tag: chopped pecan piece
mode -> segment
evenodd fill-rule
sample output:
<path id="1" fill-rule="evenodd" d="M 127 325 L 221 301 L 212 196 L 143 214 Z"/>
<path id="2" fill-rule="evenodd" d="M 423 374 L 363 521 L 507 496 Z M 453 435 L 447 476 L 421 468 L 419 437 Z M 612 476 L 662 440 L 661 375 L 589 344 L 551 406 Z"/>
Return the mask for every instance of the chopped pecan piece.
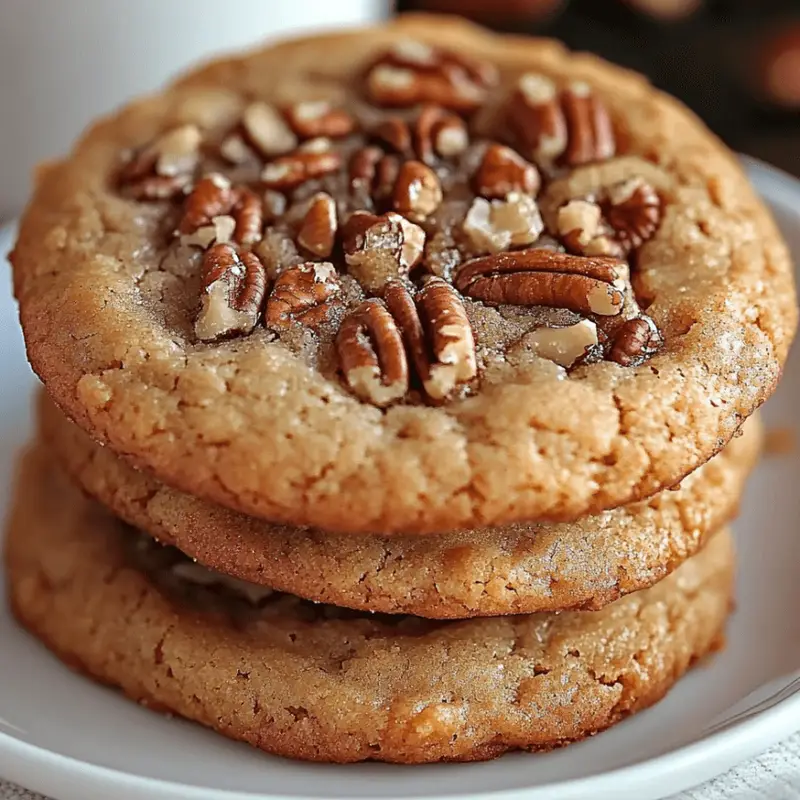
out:
<path id="1" fill-rule="evenodd" d="M 278 276 L 266 305 L 265 316 L 265 325 L 272 330 L 285 330 L 298 323 L 310 328 L 318 327 L 329 319 L 333 302 L 340 292 L 341 288 L 333 265 L 327 262 L 308 262 L 285 270 Z"/>
<path id="2" fill-rule="evenodd" d="M 265 166 L 260 178 L 265 186 L 272 189 L 287 190 L 295 188 L 312 179 L 319 178 L 336 171 L 341 165 L 341 157 L 338 152 L 327 150 L 299 150 L 276 159 Z M 321 140 L 310 140 L 315 143 Z"/>
<path id="3" fill-rule="evenodd" d="M 608 356 L 609 360 L 613 361 L 623 366 L 636 366 L 655 353 L 663 344 L 663 340 L 654 321 L 645 315 L 627 320 L 618 328 Z"/>
<path id="4" fill-rule="evenodd" d="M 214 232 L 217 243 L 221 241 L 216 220 L 224 216 L 230 216 L 234 224 L 234 228 L 230 235 L 231 240 L 244 245 L 253 245 L 261 239 L 263 228 L 264 213 L 262 200 L 247 187 L 232 187 L 229 181 L 221 175 L 214 174 L 204 178 L 196 184 L 186 201 L 183 217 L 178 230 L 181 235 L 188 236 L 202 232 L 200 236 L 186 243 L 201 243 Z"/>
<path id="5" fill-rule="evenodd" d="M 452 395 L 458 386 L 473 379 L 477 373 L 476 353 L 473 332 L 461 298 L 448 282 L 438 277 L 429 277 L 414 300 L 404 286 L 396 282 L 387 285 L 384 298 L 401 331 L 407 349 L 410 354 L 427 396 L 437 402 L 445 400 Z"/>
<path id="6" fill-rule="evenodd" d="M 377 59 L 368 70 L 366 82 L 367 90 L 371 100 L 378 105 L 393 107 L 413 106 L 420 103 L 431 102 L 447 108 L 467 112 L 473 111 L 484 102 L 489 88 L 496 82 L 496 72 L 491 65 L 465 56 L 414 41 L 400 43 Z"/>
<path id="7" fill-rule="evenodd" d="M 394 210 L 416 222 L 422 221 L 436 210 L 442 202 L 443 196 L 441 184 L 437 175 L 431 168 L 419 161 L 406 161 L 400 167 L 394 187 L 393 194 L 393 204 Z"/>
<path id="8" fill-rule="evenodd" d="M 447 159 L 459 155 L 465 151 L 469 143 L 469 138 L 466 125 L 462 119 L 456 115 L 447 111 L 439 106 L 428 104 L 422 108 L 414 125 L 415 150 L 419 159 L 423 162 L 430 165 L 434 162 L 436 154 Z"/>
<path id="9" fill-rule="evenodd" d="M 317 101 L 304 101 L 287 107 L 284 111 L 284 115 L 295 134 L 303 139 L 308 139 L 320 137 L 333 138 L 339 138 L 347 136 L 354 131 L 356 124 L 355 120 L 346 110 L 339 108 L 334 108 L 326 99 Z"/>
<path id="10" fill-rule="evenodd" d="M 544 226 L 536 201 L 529 195 L 511 193 L 503 200 L 487 200 L 481 197 L 475 198 L 466 216 L 462 226 L 476 253 L 496 253 L 512 247 L 527 245 L 536 241 L 543 230 Z"/>
<path id="11" fill-rule="evenodd" d="M 183 193 L 191 183 L 200 158 L 201 132 L 195 125 L 184 125 L 166 132 L 151 143 L 134 154 L 121 170 L 119 176 L 120 183 L 132 198 L 138 200 L 159 200 L 170 199 Z"/>
<path id="12" fill-rule="evenodd" d="M 538 171 L 534 165 L 526 161 L 513 150 L 498 144 L 489 144 L 474 179 L 475 189 L 478 194 L 489 199 L 501 199 L 514 192 L 535 195 L 541 185 Z"/>
<path id="13" fill-rule="evenodd" d="M 356 278 L 365 290 L 378 294 L 390 280 L 406 278 L 411 270 L 421 259 L 425 242 L 425 231 L 398 214 L 392 212 L 379 216 L 363 212 L 355 212 L 343 227 L 343 247 L 350 274 Z"/>
<path id="14" fill-rule="evenodd" d="M 330 195 L 320 192 L 314 196 L 311 200 L 298 232 L 297 240 L 300 245 L 319 257 L 328 257 L 332 252 L 335 242 L 338 225 L 336 203 Z"/>
<path id="15" fill-rule="evenodd" d="M 609 159 L 614 155 L 616 148 L 614 132 L 609 115 L 604 104 L 587 83 L 574 81 L 560 94 L 553 81 L 542 75 L 528 73 L 520 79 L 516 92 L 512 95 L 507 113 L 507 122 L 512 138 L 538 163 L 548 164 L 559 161 L 571 166 Z"/>
<path id="16" fill-rule="evenodd" d="M 408 364 L 403 341 L 395 320 L 379 299 L 368 299 L 344 319 L 336 337 L 336 346 L 344 379 L 353 392 L 360 398 L 379 407 L 385 407 L 401 399 L 407 394 L 409 386 Z"/>
<path id="17" fill-rule="evenodd" d="M 621 313 L 624 303 L 624 283 L 620 276 L 625 274 L 627 265 L 618 259 L 603 257 L 591 258 L 556 252 L 548 249 L 530 249 L 475 259 L 464 264 L 455 277 L 455 285 L 463 294 L 494 305 L 505 304 L 564 308 L 580 313 L 613 316 Z"/>
<path id="18" fill-rule="evenodd" d="M 652 186 L 640 178 L 636 177 L 615 184 L 592 197 L 575 199 L 568 202 L 558 210 L 558 232 L 568 249 L 573 252 L 586 255 L 608 255 L 622 257 L 639 247 L 655 234 L 661 219 L 662 209 L 658 194 Z"/>
<path id="19" fill-rule="evenodd" d="M 584 319 L 572 325 L 558 328 L 550 327 L 539 328 L 525 335 L 524 340 L 526 345 L 532 348 L 535 353 L 541 357 L 554 362 L 565 368 L 570 368 L 592 348 L 598 344 L 598 333 L 596 324 L 592 320 Z"/>
<path id="20" fill-rule="evenodd" d="M 237 333 L 246 334 L 251 332 L 257 323 L 266 290 L 266 276 L 265 269 L 259 258 L 251 252 L 239 253 L 233 246 L 226 244 L 216 244 L 205 253 L 202 266 L 202 288 L 201 307 L 195 323 L 195 333 L 201 341 L 212 341 Z"/>

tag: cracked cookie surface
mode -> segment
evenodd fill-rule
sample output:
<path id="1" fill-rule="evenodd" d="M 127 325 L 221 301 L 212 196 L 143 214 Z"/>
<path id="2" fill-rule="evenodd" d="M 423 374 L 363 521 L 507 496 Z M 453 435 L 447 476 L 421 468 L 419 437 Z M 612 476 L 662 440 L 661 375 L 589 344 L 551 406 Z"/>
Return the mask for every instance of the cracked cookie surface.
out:
<path id="1" fill-rule="evenodd" d="M 174 487 L 263 518 L 345 532 L 422 533 L 534 519 L 568 520 L 640 499 L 673 484 L 719 451 L 775 386 L 795 330 L 796 313 L 791 264 L 779 232 L 730 153 L 681 106 L 632 74 L 550 42 L 498 37 L 454 20 L 408 17 L 363 34 L 340 34 L 291 42 L 199 70 L 159 96 L 142 100 L 92 128 L 67 160 L 42 171 L 12 258 L 29 358 L 57 403 L 89 434 Z M 311 138 L 286 155 L 308 132 L 348 130 L 346 121 L 317 111 L 285 122 L 270 115 L 269 105 L 321 99 L 345 105 L 363 92 L 363 66 L 408 38 L 481 59 L 498 70 L 499 85 L 486 93 L 490 73 L 445 61 L 411 85 L 406 67 L 420 49 L 383 63 L 369 73 L 368 89 L 393 106 L 434 94 L 455 113 L 426 118 L 429 146 L 451 154 L 464 144 L 461 118 L 532 71 L 573 87 L 562 96 L 567 134 L 581 117 L 581 104 L 601 98 L 613 124 L 615 159 L 580 164 L 587 141 L 591 157 L 611 156 L 607 126 L 570 143 L 562 157 L 575 169 L 539 177 L 500 148 L 477 174 L 480 192 L 463 224 L 485 250 L 533 247 L 539 278 L 532 284 L 529 265 L 508 275 L 492 254 L 453 284 L 466 294 L 466 314 L 450 313 L 459 338 L 448 340 L 433 318 L 382 337 L 376 353 L 363 345 L 386 321 L 381 298 L 369 298 L 370 317 L 359 304 L 374 289 L 375 272 L 363 278 L 363 240 L 376 235 L 372 219 L 338 256 L 329 202 L 315 193 L 296 234 L 308 253 L 337 261 L 342 278 L 300 264 L 281 273 L 271 288 L 258 282 L 253 260 L 220 249 L 205 267 L 164 255 L 180 217 L 165 217 L 162 205 L 135 198 L 188 190 L 180 148 L 195 147 L 192 130 L 215 130 L 244 116 L 242 132 L 223 140 L 228 158 L 246 158 L 251 147 L 272 148 L 260 180 L 278 195 L 295 174 L 321 180 L 338 160 Z M 411 160 L 394 175 L 396 217 L 383 220 L 380 240 L 405 243 L 390 260 L 378 259 L 395 279 L 404 280 L 420 258 L 446 284 L 448 250 L 424 225 L 441 199 L 425 163 Z M 210 223 L 187 235 L 249 242 L 254 228 L 250 196 L 238 189 L 224 197 Z M 568 276 L 574 254 L 543 267 L 539 236 L 543 226 L 596 265 L 590 275 Z M 599 344 L 600 316 L 622 320 L 621 308 L 646 309 L 647 317 L 626 319 L 600 360 L 579 361 Z M 124 168 L 132 193 L 123 197 L 115 185 L 121 150 L 142 148 L 165 133 L 160 153 L 143 150 Z M 326 327 L 359 310 L 340 347 L 344 373 Z M 551 312 L 507 310 L 505 304 L 552 302 L 569 305 Z M 432 336 L 433 355 L 418 348 L 402 353 L 411 336 Z M 275 230 L 262 241 L 271 257 L 289 247 Z M 620 256 L 630 257 L 631 289 L 619 289 Z M 518 106 L 515 131 L 529 131 L 532 108 Z M 420 249 L 421 228 L 437 250 L 434 265 Z M 400 151 L 408 146 L 398 128 L 383 132 Z M 543 141 L 527 142 L 529 158 L 544 157 Z M 520 84 L 526 98 L 542 96 L 542 85 Z M 416 380 L 430 405 L 408 399 Z M 519 192 L 539 193 L 540 214 Z M 380 371 L 391 357 L 396 368 L 391 381 Z M 469 119 L 470 133 L 482 127 L 481 111 Z M 271 333 L 259 321 L 263 302 Z"/>
<path id="2" fill-rule="evenodd" d="M 296 758 L 342 762 L 372 759 L 407 763 L 488 759 L 514 749 L 549 749 L 590 735 L 659 700 L 695 660 L 718 648 L 731 603 L 733 556 L 730 534 L 720 531 L 704 550 L 655 587 L 630 595 L 597 612 L 572 612 L 444 622 L 350 612 L 270 592 L 253 593 L 244 585 L 201 571 L 170 548 L 155 546 L 84 497 L 53 469 L 48 452 L 36 448 L 24 460 L 6 543 L 9 594 L 17 618 L 66 662 L 94 678 L 121 688 L 129 697 L 159 710 L 177 713 L 267 751 Z"/>
<path id="3" fill-rule="evenodd" d="M 100 447 L 65 417 L 42 392 L 39 409 L 40 434 L 66 473 L 85 491 L 131 525 L 179 549 L 206 566 L 237 578 L 314 600 L 357 609 L 438 618 L 461 618 L 581 608 L 597 610 L 623 595 L 654 585 L 704 546 L 712 534 L 736 512 L 745 480 L 757 457 L 761 440 L 760 421 L 754 417 L 721 453 L 683 481 L 679 490 L 663 492 L 648 500 L 571 523 L 519 524 L 498 528 L 443 534 L 434 537 L 331 534 L 311 529 L 299 529 L 261 521 L 171 489 L 126 464 L 109 449 Z"/>

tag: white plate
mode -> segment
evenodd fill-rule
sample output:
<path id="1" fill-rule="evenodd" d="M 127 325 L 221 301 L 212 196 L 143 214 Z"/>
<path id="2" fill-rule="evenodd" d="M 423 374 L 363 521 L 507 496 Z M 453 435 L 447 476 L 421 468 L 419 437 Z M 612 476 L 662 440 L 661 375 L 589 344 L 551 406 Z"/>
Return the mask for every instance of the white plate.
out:
<path id="1" fill-rule="evenodd" d="M 0 609 L 0 776 L 62 800 L 185 800 L 267 800 L 309 798 L 481 798 L 497 800 L 659 799 L 709 778 L 764 749 L 800 727 L 800 697 L 793 682 L 800 674 L 800 582 L 796 579 L 800 548 L 796 527 L 800 508 L 800 453 L 772 457 L 759 467 L 748 489 L 736 530 L 741 560 L 738 601 L 726 651 L 685 679 L 656 707 L 587 742 L 545 755 L 514 754 L 486 764 L 401 767 L 374 764 L 342 767 L 304 764 L 269 757 L 185 722 L 159 717 L 70 672 L 16 626 L 7 611 Z M 0 377 L 0 504 L 6 504 L 15 453 L 29 435 L 29 401 L 35 382 L 25 362 L 14 307 L 6 292 L 0 292 Z M 800 183 L 763 166 L 750 162 L 753 178 L 772 206 L 800 261 Z M 792 427 L 800 401 L 800 347 L 777 395 L 768 405 L 766 416 L 770 425 Z M 0 233 L 0 255 L 9 247 L 11 232 Z"/>

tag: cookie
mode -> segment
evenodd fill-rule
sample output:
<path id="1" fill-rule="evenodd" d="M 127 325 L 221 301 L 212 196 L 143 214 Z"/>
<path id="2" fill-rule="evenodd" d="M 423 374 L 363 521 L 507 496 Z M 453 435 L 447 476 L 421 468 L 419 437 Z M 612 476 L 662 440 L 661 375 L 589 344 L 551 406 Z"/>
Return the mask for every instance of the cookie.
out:
<path id="1" fill-rule="evenodd" d="M 6 546 L 10 598 L 18 619 L 67 663 L 158 710 L 177 713 L 273 753 L 311 760 L 345 762 L 369 759 L 399 762 L 490 759 L 510 749 L 549 749 L 593 734 L 660 699 L 692 662 L 718 647 L 732 598 L 733 556 L 728 532 L 716 535 L 706 548 L 655 587 L 629 596 L 597 612 L 572 612 L 446 622 L 348 612 L 241 584 L 210 573 L 112 518 L 56 474 L 45 451 L 29 453 L 20 478 Z"/>
<path id="2" fill-rule="evenodd" d="M 791 261 L 776 226 L 731 153 L 687 110 L 639 76 L 547 41 L 497 36 L 455 19 L 411 16 L 375 28 L 293 41 L 203 67 L 160 94 L 137 102 L 91 128 L 67 159 L 42 173 L 11 259 L 29 358 L 59 406 L 88 433 L 171 486 L 261 518 L 343 532 L 424 533 L 529 520 L 571 520 L 642 498 L 673 485 L 720 450 L 776 385 L 797 321 Z"/>
<path id="3" fill-rule="evenodd" d="M 736 512 L 745 479 L 757 457 L 762 437 L 758 419 L 748 421 L 743 436 L 732 441 L 720 454 L 683 481 L 681 488 L 633 505 L 571 523 L 525 524 L 429 536 L 358 536 L 292 528 L 257 520 L 171 489 L 131 467 L 107 448 L 101 448 L 68 421 L 43 393 L 39 410 L 41 434 L 65 471 L 88 493 L 130 524 L 183 551 L 206 566 L 241 579 L 318 601 L 363 610 L 441 618 L 460 618 L 580 608 L 597 609 L 623 595 L 651 586 L 700 549 L 714 532 Z"/>

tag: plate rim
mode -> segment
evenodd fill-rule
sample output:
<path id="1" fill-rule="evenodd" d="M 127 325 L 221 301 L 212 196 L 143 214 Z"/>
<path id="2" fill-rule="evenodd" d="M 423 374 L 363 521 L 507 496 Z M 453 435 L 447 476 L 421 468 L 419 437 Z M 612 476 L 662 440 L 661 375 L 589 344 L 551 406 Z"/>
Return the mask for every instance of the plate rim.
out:
<path id="1" fill-rule="evenodd" d="M 445 800 L 546 800 L 551 793 L 558 792 L 562 800 L 579 800 L 589 793 L 613 792 L 619 797 L 643 797 L 632 793 L 666 779 L 683 790 L 698 785 L 728 769 L 731 754 L 736 753 L 735 760 L 743 760 L 763 751 L 800 729 L 800 690 L 787 697 L 680 747 L 636 763 L 588 776 L 551 782 L 537 786 L 483 790 L 476 793 L 447 795 Z M 74 758 L 23 740 L 0 729 L 0 767 L 4 777 L 41 792 L 58 783 L 90 782 L 104 785 L 107 790 L 120 789 L 157 795 L 165 800 L 318 800 L 319 795 L 255 793 L 204 787 L 151 777 Z M 800 181 L 787 173 L 751 156 L 741 156 L 741 160 L 750 177 L 758 179 L 762 193 L 778 204 L 794 209 L 800 188 Z M 11 234 L 18 222 L 13 220 L 0 224 L 0 239 Z M 406 800 L 407 794 L 381 795 L 381 800 Z M 442 795 L 417 795 L 412 800 L 442 800 Z M 693 776 L 687 782 L 675 781 L 677 775 Z M 48 772 L 42 780 L 36 769 Z"/>

